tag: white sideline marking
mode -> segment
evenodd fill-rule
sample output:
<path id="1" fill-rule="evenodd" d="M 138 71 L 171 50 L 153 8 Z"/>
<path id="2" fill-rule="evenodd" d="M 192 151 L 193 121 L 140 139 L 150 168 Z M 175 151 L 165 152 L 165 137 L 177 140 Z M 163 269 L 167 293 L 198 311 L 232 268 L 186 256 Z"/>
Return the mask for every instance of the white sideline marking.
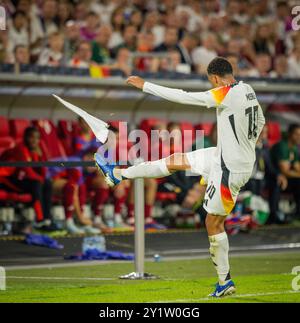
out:
<path id="1" fill-rule="evenodd" d="M 117 278 L 100 278 L 94 277 L 96 278 L 82 277 L 48 277 L 24 276 L 8 276 L 5 278 L 10 279 L 22 279 L 27 280 L 25 279 L 32 280 L 85 280 L 94 281 L 92 280 L 99 281 L 106 281 L 117 280 Z"/>
<path id="2" fill-rule="evenodd" d="M 243 251 L 254 250 L 252 251 L 266 250 L 285 249 L 289 249 L 300 248 L 300 243 L 285 243 L 283 244 L 274 244 L 260 245 L 250 246 L 234 247 L 230 247 L 230 251 Z M 190 249 L 170 250 L 163 251 L 162 250 L 161 255 L 183 254 L 192 253 L 198 253 L 207 252 L 208 248 L 204 248 L 202 249 Z"/>
<path id="3" fill-rule="evenodd" d="M 219 299 L 241 298 L 251 297 L 264 296 L 282 295 L 285 294 L 300 294 L 300 292 L 299 291 L 295 291 L 292 290 L 288 291 L 272 292 L 264 293 L 260 293 L 244 294 L 240 294 L 229 296 L 227 296 L 223 298 L 217 298 L 207 297 L 203 298 L 185 299 L 177 299 L 175 300 L 159 301 L 153 303 L 161 303 L 186 302 L 203 301 L 212 300 L 210 301 L 215 301 Z"/>

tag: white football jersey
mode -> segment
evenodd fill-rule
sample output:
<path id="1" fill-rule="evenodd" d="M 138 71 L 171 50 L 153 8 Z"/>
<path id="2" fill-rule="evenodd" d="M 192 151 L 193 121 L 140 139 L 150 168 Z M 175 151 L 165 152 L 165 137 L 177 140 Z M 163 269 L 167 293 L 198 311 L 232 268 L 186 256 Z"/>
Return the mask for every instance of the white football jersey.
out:
<path id="1" fill-rule="evenodd" d="M 203 92 L 188 92 L 181 90 L 169 88 L 146 82 L 144 83 L 143 91 L 166 99 L 175 102 L 184 104 L 204 106 L 208 108 L 216 108 L 218 137 L 217 149 L 214 158 L 214 162 L 226 167 L 230 172 L 239 173 L 252 172 L 256 157 L 255 150 L 256 142 L 265 123 L 265 119 L 261 107 L 251 86 L 242 81 Z"/>

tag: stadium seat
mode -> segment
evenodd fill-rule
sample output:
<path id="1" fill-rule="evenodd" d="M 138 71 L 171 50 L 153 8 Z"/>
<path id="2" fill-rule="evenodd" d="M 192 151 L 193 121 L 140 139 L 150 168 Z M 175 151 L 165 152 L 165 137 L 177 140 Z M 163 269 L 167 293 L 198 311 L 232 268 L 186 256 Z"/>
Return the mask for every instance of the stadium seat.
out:
<path id="1" fill-rule="evenodd" d="M 75 121 L 69 120 L 59 120 L 57 126 L 57 132 L 59 139 L 60 139 L 65 150 L 67 155 L 70 156 L 74 153 L 73 141 L 74 135 L 76 132 L 77 124 Z"/>
<path id="2" fill-rule="evenodd" d="M 3 116 L 0 116 L 0 125 L 1 123 L 0 132 L 0 137 L 5 137 L 10 135 L 9 132 L 9 123 L 7 118 Z"/>
<path id="3" fill-rule="evenodd" d="M 30 121 L 27 119 L 13 119 L 9 120 L 10 133 L 11 135 L 16 141 L 18 143 L 22 141 L 24 132 L 26 128 L 30 126 Z"/>
<path id="4" fill-rule="evenodd" d="M 32 198 L 30 194 L 23 193 L 9 192 L 8 192 L 4 190 L 0 190 L 0 202 L 3 203 L 7 204 L 16 203 L 22 203 L 27 204 L 25 203 L 30 203 Z"/>
<path id="5" fill-rule="evenodd" d="M 129 124 L 124 122 L 123 120 L 111 120 L 113 121 L 108 121 L 108 124 L 112 127 L 118 130 L 119 134 L 119 137 L 121 141 L 122 139 L 127 140 L 129 131 L 130 131 Z"/>
<path id="6" fill-rule="evenodd" d="M 157 126 L 161 124 L 166 124 L 166 121 L 162 119 L 156 118 L 149 118 L 147 119 L 143 119 L 141 122 L 139 127 L 140 129 L 145 131 L 149 137 L 150 138 L 152 128 Z"/>
<path id="7" fill-rule="evenodd" d="M 29 203 L 32 199 L 31 195 L 26 193 L 20 192 L 16 189 L 16 191 L 14 192 L 10 190 L 8 191 L 4 189 L 0 189 L 0 202 L 2 205 L 6 205 L 14 203 Z M 0 183 L 7 185 L 13 189 L 14 189 L 8 178 L 14 171 L 12 168 L 6 168 L 9 170 L 4 176 L 2 171 L 0 179 Z M 9 156 L 8 152 L 13 152 L 13 149 L 10 149 L 6 151 L 1 155 L 1 160 L 11 160 L 10 156 Z M 5 168 L 3 166 L 2 170 Z"/>
<path id="8" fill-rule="evenodd" d="M 177 195 L 175 192 L 171 192 L 157 191 L 156 196 L 156 200 L 163 203 L 173 202 L 176 201 Z M 166 180 L 166 178 L 157 178 L 156 181 L 158 185 L 164 183 Z"/>
<path id="9" fill-rule="evenodd" d="M 15 145 L 15 140 L 11 137 L 0 137 L 0 154 L 1 154 L 6 150 L 14 147 Z"/>
<path id="10" fill-rule="evenodd" d="M 203 130 L 205 136 L 209 136 L 213 127 L 214 124 L 213 123 L 205 122 L 207 123 L 202 123 L 198 124 L 195 126 L 195 130 Z"/>
<path id="11" fill-rule="evenodd" d="M 118 142 L 116 156 L 117 160 L 124 161 L 125 161 L 129 158 L 131 158 L 128 154 L 131 144 L 128 140 L 128 137 L 130 129 L 128 123 L 125 123 L 124 120 L 109 120 L 111 121 L 107 121 L 110 126 L 118 130 L 119 133 L 118 138 Z M 132 155 L 132 156 L 134 160 L 134 156 Z"/>
<path id="12" fill-rule="evenodd" d="M 67 155 L 62 143 L 61 142 L 57 135 L 57 131 L 52 121 L 48 120 L 44 119 L 46 120 L 34 120 L 33 123 L 39 130 L 41 135 L 41 146 L 45 153 L 47 159 L 51 159 L 59 157 L 66 157 Z"/>
<path id="13" fill-rule="evenodd" d="M 161 202 L 172 202 L 176 201 L 176 197 L 177 197 L 176 193 L 172 192 L 157 192 L 156 197 L 157 200 Z"/>
<path id="14" fill-rule="evenodd" d="M 4 152 L 6 150 L 14 147 L 15 146 L 15 142 L 14 138 L 10 135 L 9 127 L 9 123 L 7 118 L 3 116 L 0 116 L 0 154 Z"/>
<path id="15" fill-rule="evenodd" d="M 110 120 L 106 122 L 110 125 L 110 126 L 119 130 L 120 132 L 120 128 L 122 121 L 123 120 Z"/>
<path id="16" fill-rule="evenodd" d="M 183 143 L 186 141 L 186 145 L 183 148 L 189 149 L 192 145 L 195 138 L 195 132 L 193 124 L 190 122 L 185 121 L 180 123 L 182 133 Z M 188 132 L 191 132 L 192 135 L 187 135 Z"/>
<path id="17" fill-rule="evenodd" d="M 274 122 L 270 121 L 266 123 L 266 124 L 268 128 L 268 140 L 270 148 L 272 146 L 281 140 L 281 134 L 280 125 L 278 122 Z"/>

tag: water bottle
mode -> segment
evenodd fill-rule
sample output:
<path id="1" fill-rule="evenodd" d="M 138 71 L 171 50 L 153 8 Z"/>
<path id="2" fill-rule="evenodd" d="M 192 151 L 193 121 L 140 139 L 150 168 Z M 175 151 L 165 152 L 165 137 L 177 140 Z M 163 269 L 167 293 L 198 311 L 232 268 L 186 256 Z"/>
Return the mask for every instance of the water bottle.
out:
<path id="1" fill-rule="evenodd" d="M 159 254 L 155 254 L 154 257 L 154 262 L 160 262 L 161 260 L 161 256 Z"/>
<path id="2" fill-rule="evenodd" d="M 102 252 L 106 251 L 106 244 L 104 236 L 97 236 L 95 237 L 87 237 L 83 239 L 82 248 L 82 252 L 85 253 L 89 250 L 99 250 L 97 251 Z"/>
<path id="3" fill-rule="evenodd" d="M 243 210 L 243 204 L 241 203 L 237 203 L 235 209 L 235 215 L 238 219 L 239 218 L 241 217 L 243 213 L 242 214 Z"/>

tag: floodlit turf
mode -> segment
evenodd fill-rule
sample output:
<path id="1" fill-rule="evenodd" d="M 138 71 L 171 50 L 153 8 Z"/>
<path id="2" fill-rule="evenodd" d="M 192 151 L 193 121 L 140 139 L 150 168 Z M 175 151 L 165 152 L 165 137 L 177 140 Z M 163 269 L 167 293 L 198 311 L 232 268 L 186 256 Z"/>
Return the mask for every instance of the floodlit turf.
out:
<path id="1" fill-rule="evenodd" d="M 170 261 L 163 260 L 157 263 L 151 262 L 146 263 L 146 271 L 159 275 L 161 279 L 153 281 L 124 281 L 115 277 L 134 271 L 132 263 L 120 263 L 58 268 L 21 270 L 7 271 L 7 291 L 0 291 L 0 302 L 124 302 L 209 302 L 213 301 L 222 302 L 300 302 L 300 290 L 296 293 L 292 291 L 291 285 L 292 279 L 296 277 L 291 274 L 292 268 L 300 265 L 300 253 L 279 253 L 278 254 L 241 257 L 233 257 L 231 261 L 232 275 L 237 286 L 238 292 L 235 297 L 229 297 L 219 300 L 209 300 L 205 297 L 211 292 L 216 281 L 214 269 L 209 259 Z"/>

